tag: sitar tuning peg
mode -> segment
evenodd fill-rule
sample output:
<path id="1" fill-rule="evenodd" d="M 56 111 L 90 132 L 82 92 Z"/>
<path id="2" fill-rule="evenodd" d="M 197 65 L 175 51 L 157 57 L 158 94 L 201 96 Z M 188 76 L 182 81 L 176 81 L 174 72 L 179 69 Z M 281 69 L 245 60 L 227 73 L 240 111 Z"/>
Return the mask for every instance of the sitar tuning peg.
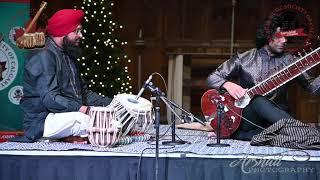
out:
<path id="1" fill-rule="evenodd" d="M 305 42 L 305 47 L 307 47 L 311 45 L 312 44 L 308 41 Z"/>
<path id="2" fill-rule="evenodd" d="M 308 54 L 305 49 L 302 49 L 306 56 Z"/>
<path id="3" fill-rule="evenodd" d="M 303 57 L 301 53 L 299 51 L 298 54 L 300 57 Z"/>

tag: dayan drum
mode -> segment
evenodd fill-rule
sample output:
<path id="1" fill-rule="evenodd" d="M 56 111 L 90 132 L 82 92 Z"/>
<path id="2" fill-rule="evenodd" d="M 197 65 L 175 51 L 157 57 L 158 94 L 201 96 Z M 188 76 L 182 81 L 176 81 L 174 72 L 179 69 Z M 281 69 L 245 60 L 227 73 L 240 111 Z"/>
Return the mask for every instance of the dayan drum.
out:
<path id="1" fill-rule="evenodd" d="M 122 124 L 117 120 L 115 110 L 112 106 L 108 106 L 106 107 L 91 107 L 89 112 L 90 120 L 90 124 L 88 130 L 88 138 L 90 143 L 95 146 L 104 147 L 111 147 L 115 145 L 118 141 L 122 133 L 121 132 Z"/>
<path id="2" fill-rule="evenodd" d="M 122 125 L 123 129 L 122 128 L 123 135 L 127 135 L 130 131 L 134 129 L 135 130 L 146 132 L 152 125 L 154 121 L 154 113 L 152 107 L 152 103 L 146 99 L 142 97 L 140 97 L 135 102 L 135 95 L 129 94 L 119 94 L 114 97 L 114 98 L 110 105 L 111 106 L 113 106 L 115 110 L 116 118 L 120 123 Z"/>

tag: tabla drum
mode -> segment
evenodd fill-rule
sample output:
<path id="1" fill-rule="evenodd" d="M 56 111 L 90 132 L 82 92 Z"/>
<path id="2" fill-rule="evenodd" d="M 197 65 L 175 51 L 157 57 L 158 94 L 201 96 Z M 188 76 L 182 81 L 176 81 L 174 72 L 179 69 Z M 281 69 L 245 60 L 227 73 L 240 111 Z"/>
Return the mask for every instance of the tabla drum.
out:
<path id="1" fill-rule="evenodd" d="M 154 121 L 154 114 L 152 106 L 152 103 L 146 99 L 142 97 L 139 97 L 138 100 L 135 100 L 136 95 L 128 94 L 119 94 L 114 97 L 114 98 L 110 104 L 110 106 L 113 106 L 115 110 L 116 119 L 119 121 L 123 128 L 122 130 L 123 134 L 123 135 L 127 135 L 131 130 L 136 130 L 146 132 L 152 125 Z"/>
<path id="2" fill-rule="evenodd" d="M 88 138 L 90 143 L 95 146 L 104 147 L 111 147 L 117 144 L 118 141 L 121 136 L 121 132 L 122 126 L 118 120 L 117 122 L 115 110 L 112 106 L 108 106 L 106 107 L 91 107 L 89 112 L 90 120 L 90 124 L 88 130 L 87 128 L 88 134 Z"/>

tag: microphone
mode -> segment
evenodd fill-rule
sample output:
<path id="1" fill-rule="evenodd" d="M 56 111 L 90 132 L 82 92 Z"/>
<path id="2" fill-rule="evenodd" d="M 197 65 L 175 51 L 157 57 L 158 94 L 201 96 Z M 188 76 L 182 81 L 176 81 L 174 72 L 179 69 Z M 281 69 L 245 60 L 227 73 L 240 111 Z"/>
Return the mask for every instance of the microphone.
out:
<path id="1" fill-rule="evenodd" d="M 135 98 L 135 100 L 139 100 L 137 99 L 141 96 L 145 89 L 146 85 L 148 85 L 152 79 L 152 73 L 145 82 L 144 84 Z"/>
<path id="2" fill-rule="evenodd" d="M 152 73 L 145 82 L 139 92 L 136 96 L 135 99 L 133 99 L 129 98 L 128 100 L 133 103 L 138 103 L 138 101 L 137 101 L 144 91 L 146 86 L 151 82 L 152 78 Z"/>

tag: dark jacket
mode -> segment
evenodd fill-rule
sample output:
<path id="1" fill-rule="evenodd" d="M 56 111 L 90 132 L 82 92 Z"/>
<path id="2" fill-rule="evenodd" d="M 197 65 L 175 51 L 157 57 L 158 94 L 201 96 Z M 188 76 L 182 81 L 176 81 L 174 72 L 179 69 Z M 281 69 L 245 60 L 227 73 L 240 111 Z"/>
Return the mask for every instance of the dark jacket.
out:
<path id="1" fill-rule="evenodd" d="M 258 50 L 255 48 L 241 54 L 237 54 L 233 57 L 221 65 L 209 76 L 207 80 L 208 86 L 215 89 L 220 90 L 222 86 L 226 81 L 237 80 L 239 85 L 244 88 L 250 88 L 257 84 L 281 69 L 287 66 L 294 61 L 293 57 L 288 54 L 283 54 L 282 56 L 270 58 L 266 53 L 268 53 L 262 48 Z M 304 73 L 296 78 L 303 87 L 307 89 L 314 94 L 320 94 L 320 76 L 316 79 L 313 78 L 306 73 Z M 285 85 L 270 93 L 267 97 L 273 97 L 273 101 L 275 102 L 285 110 L 288 110 L 287 99 L 287 90 L 288 86 Z"/>
<path id="2" fill-rule="evenodd" d="M 47 38 L 46 44 L 45 48 L 39 50 L 26 60 L 24 68 L 24 83 L 23 81 L 24 96 L 20 102 L 24 115 L 23 123 L 24 133 L 24 137 L 11 140 L 13 141 L 19 141 L 32 142 L 42 137 L 43 133 L 45 117 L 50 113 L 58 113 L 78 111 L 82 105 L 91 106 L 105 106 L 112 102 L 110 98 L 100 96 L 88 89 L 86 84 L 80 76 L 76 63 L 65 54 L 61 48 L 57 46 L 51 38 Z"/>

